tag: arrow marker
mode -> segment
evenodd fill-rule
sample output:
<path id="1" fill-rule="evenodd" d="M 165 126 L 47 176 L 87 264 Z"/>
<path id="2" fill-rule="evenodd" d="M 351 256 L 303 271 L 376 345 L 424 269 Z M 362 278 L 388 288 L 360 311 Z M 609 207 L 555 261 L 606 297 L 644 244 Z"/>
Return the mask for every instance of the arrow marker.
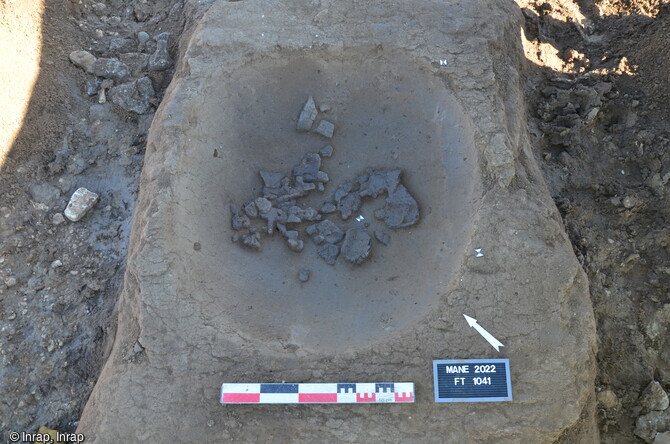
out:
<path id="1" fill-rule="evenodd" d="M 499 348 L 505 346 L 500 342 L 487 331 L 477 323 L 477 320 L 469 316 L 464 314 L 464 316 L 470 327 L 474 327 L 499 353 Z"/>

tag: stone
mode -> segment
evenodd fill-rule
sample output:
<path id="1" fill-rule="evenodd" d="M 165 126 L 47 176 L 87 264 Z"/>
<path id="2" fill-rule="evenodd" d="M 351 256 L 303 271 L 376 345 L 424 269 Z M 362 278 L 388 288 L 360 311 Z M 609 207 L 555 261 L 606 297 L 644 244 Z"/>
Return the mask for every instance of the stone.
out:
<path id="1" fill-rule="evenodd" d="M 280 188 L 282 185 L 282 181 L 286 176 L 286 172 L 269 172 L 261 170 L 259 173 L 263 181 L 265 187 L 270 188 Z"/>
<path id="2" fill-rule="evenodd" d="M 113 103 L 128 111 L 138 114 L 145 114 L 151 111 L 151 100 L 155 97 L 155 93 L 151 81 L 148 77 L 143 77 L 132 82 L 125 83 L 117 86 L 110 89 L 110 98 Z"/>
<path id="3" fill-rule="evenodd" d="M 310 276 L 310 270 L 308 269 L 301 269 L 298 274 L 298 277 L 301 282 L 306 282 L 309 280 Z"/>
<path id="4" fill-rule="evenodd" d="M 652 444 L 670 444 L 670 431 L 666 431 L 668 432 L 657 433 L 654 440 Z"/>
<path id="5" fill-rule="evenodd" d="M 670 404 L 668 396 L 658 381 L 652 381 L 645 389 L 642 393 L 639 401 L 642 407 L 647 411 L 661 411 L 667 409 Z"/>
<path id="6" fill-rule="evenodd" d="M 355 193 L 348 194 L 338 201 L 337 208 L 341 215 L 342 219 L 346 220 L 355 212 L 362 206 L 362 200 L 359 194 Z"/>
<path id="7" fill-rule="evenodd" d="M 345 259 L 350 262 L 357 265 L 362 263 L 369 257 L 371 249 L 371 239 L 368 233 L 363 228 L 353 228 L 348 230 L 347 229 L 341 251 Z"/>
<path id="8" fill-rule="evenodd" d="M 648 443 L 652 443 L 658 432 L 665 432 L 670 431 L 670 409 L 666 409 L 665 411 L 653 411 L 647 414 L 638 417 L 634 431 L 635 436 L 636 435 Z"/>
<path id="9" fill-rule="evenodd" d="M 334 265 L 339 254 L 339 249 L 336 245 L 329 243 L 325 243 L 318 248 L 317 252 L 320 257 L 329 265 Z"/>
<path id="10" fill-rule="evenodd" d="M 398 185 L 396 189 L 390 193 L 386 200 L 386 206 L 374 212 L 377 219 L 383 220 L 388 227 L 393 228 L 407 227 L 416 224 L 419 219 L 419 210 L 418 205 L 414 199 L 403 185 Z"/>
<path id="11" fill-rule="evenodd" d="M 128 53 L 123 53 L 119 55 L 120 60 L 127 65 L 130 71 L 131 76 L 138 77 L 148 70 L 149 58 L 151 57 L 147 54 L 136 52 L 130 52 Z"/>
<path id="12" fill-rule="evenodd" d="M 88 51 L 80 50 L 70 52 L 69 56 L 69 60 L 76 66 L 84 70 L 89 73 L 94 73 L 94 65 L 96 61 L 96 57 Z"/>
<path id="13" fill-rule="evenodd" d="M 111 79 L 119 82 L 124 80 L 130 75 L 130 71 L 127 65 L 115 58 L 101 58 L 96 60 L 93 66 L 93 72 L 96 76 Z"/>
<path id="14" fill-rule="evenodd" d="M 52 223 L 57 226 L 61 224 L 65 221 L 63 214 L 59 213 L 57 213 L 52 216 Z"/>
<path id="15" fill-rule="evenodd" d="M 320 244 L 324 242 L 334 244 L 340 242 L 344 236 L 344 233 L 333 221 L 326 219 L 318 223 L 310 226 L 306 230 L 316 244 Z"/>
<path id="16" fill-rule="evenodd" d="M 268 213 L 272 208 L 272 204 L 268 199 L 261 197 L 255 199 L 254 203 L 258 210 L 261 215 L 264 214 Z"/>
<path id="17" fill-rule="evenodd" d="M 298 118 L 296 127 L 297 131 L 301 132 L 305 132 L 310 130 L 317 116 L 318 112 L 314 101 L 312 96 L 309 97 L 300 113 Z"/>
<path id="18" fill-rule="evenodd" d="M 400 182 L 401 169 L 385 170 L 377 170 L 370 168 L 368 168 L 365 175 L 359 178 L 359 195 L 362 197 L 369 197 L 376 198 L 381 194 L 394 192 Z"/>
<path id="19" fill-rule="evenodd" d="M 627 196 L 623 198 L 622 203 L 625 209 L 630 209 L 634 208 L 637 204 L 637 199 L 633 196 Z"/>
<path id="20" fill-rule="evenodd" d="M 100 88 L 102 81 L 97 78 L 87 79 L 85 86 L 85 92 L 89 97 L 97 94 Z"/>
<path id="21" fill-rule="evenodd" d="M 141 353 L 143 350 L 144 352 L 144 347 L 141 345 L 139 341 L 136 341 L 133 347 L 133 352 L 136 354 Z"/>
<path id="22" fill-rule="evenodd" d="M 333 153 L 334 148 L 330 145 L 327 145 L 320 149 L 319 154 L 322 157 L 331 157 Z"/>
<path id="23" fill-rule="evenodd" d="M 321 206 L 320 212 L 326 214 L 335 213 L 333 212 L 337 211 L 337 207 L 335 204 L 331 203 L 325 203 Z"/>
<path id="24" fill-rule="evenodd" d="M 113 53 L 130 52 L 134 49 L 136 45 L 134 40 L 129 38 L 111 37 L 109 44 L 109 51 Z"/>
<path id="25" fill-rule="evenodd" d="M 390 245 L 390 235 L 387 233 L 383 231 L 376 230 L 374 233 L 375 239 L 380 243 L 386 246 Z"/>
<path id="26" fill-rule="evenodd" d="M 331 106 L 327 104 L 322 104 L 319 106 L 319 110 L 322 112 L 328 112 L 331 108 Z"/>
<path id="27" fill-rule="evenodd" d="M 250 225 L 250 221 L 246 214 L 241 212 L 232 206 L 231 207 L 232 216 L 231 219 L 231 225 L 233 230 L 239 230 L 243 228 L 248 228 Z"/>
<path id="28" fill-rule="evenodd" d="M 330 179 L 327 173 L 323 171 L 318 171 L 315 181 L 323 183 L 326 183 L 330 181 Z"/>
<path id="29" fill-rule="evenodd" d="M 329 139 L 332 139 L 335 128 L 334 124 L 326 120 L 321 120 L 318 125 L 314 130 L 314 132 L 323 136 Z"/>
<path id="30" fill-rule="evenodd" d="M 304 181 L 309 182 L 317 181 L 318 176 L 321 163 L 321 157 L 316 153 L 307 153 L 301 160 L 300 164 L 293 169 L 293 173 L 294 177 L 302 177 Z"/>
<path id="31" fill-rule="evenodd" d="M 261 250 L 260 235 L 258 232 L 252 232 L 250 229 L 249 234 L 243 234 L 237 233 L 233 234 L 232 239 L 233 242 L 240 242 L 244 246 L 250 249 L 258 251 Z"/>
<path id="32" fill-rule="evenodd" d="M 253 200 L 245 203 L 242 207 L 243 210 L 248 217 L 253 218 L 257 217 L 258 215 L 258 209 L 256 206 L 255 202 Z"/>
<path id="33" fill-rule="evenodd" d="M 620 406 L 620 402 L 616 394 L 610 389 L 605 389 L 597 394 L 597 400 L 598 404 L 602 406 L 604 409 L 609 410 L 616 408 Z"/>
<path id="34" fill-rule="evenodd" d="M 150 40 L 150 36 L 147 32 L 143 31 L 141 31 L 137 33 L 137 38 L 140 45 L 144 45 Z"/>
<path id="35" fill-rule="evenodd" d="M 170 56 L 167 47 L 167 39 L 162 39 L 157 41 L 157 47 L 153 54 L 150 57 L 148 63 L 148 69 L 152 71 L 163 71 L 173 66 L 174 62 Z"/>
<path id="36" fill-rule="evenodd" d="M 304 248 L 304 244 L 302 240 L 298 239 L 288 239 L 287 243 L 288 243 L 289 248 L 293 251 L 297 252 L 301 252 Z"/>
<path id="37" fill-rule="evenodd" d="M 7 288 L 10 288 L 16 285 L 17 284 L 17 280 L 15 277 L 11 276 L 8 277 L 4 279 L 4 283 Z"/>
<path id="38" fill-rule="evenodd" d="M 82 186 L 74 192 L 64 212 L 65 217 L 74 222 L 79 221 L 95 204 L 99 200 L 99 195 L 90 191 Z"/>
<path id="39" fill-rule="evenodd" d="M 277 223 L 281 223 L 283 224 L 287 222 L 287 215 L 285 211 L 281 209 L 277 208 L 272 208 L 267 212 L 261 212 L 260 216 L 267 221 L 267 234 L 272 235 L 274 231 L 274 228 Z"/>

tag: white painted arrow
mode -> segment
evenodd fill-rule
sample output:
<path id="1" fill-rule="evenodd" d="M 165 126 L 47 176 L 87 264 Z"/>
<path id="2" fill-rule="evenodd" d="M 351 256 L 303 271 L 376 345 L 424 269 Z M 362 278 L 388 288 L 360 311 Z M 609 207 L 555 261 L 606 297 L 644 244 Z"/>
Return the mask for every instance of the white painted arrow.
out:
<path id="1" fill-rule="evenodd" d="M 504 347 L 504 345 L 477 323 L 477 320 L 469 316 L 464 314 L 464 316 L 470 327 L 475 328 L 499 353 L 499 347 Z"/>

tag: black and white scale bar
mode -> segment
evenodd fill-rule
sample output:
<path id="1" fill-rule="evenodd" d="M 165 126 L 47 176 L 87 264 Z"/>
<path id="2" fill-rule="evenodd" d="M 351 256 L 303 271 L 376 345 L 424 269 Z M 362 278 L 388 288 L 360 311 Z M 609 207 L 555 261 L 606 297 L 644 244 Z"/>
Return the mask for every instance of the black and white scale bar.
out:
<path id="1" fill-rule="evenodd" d="M 414 383 L 409 383 L 223 383 L 221 389 L 220 403 L 225 404 L 284 404 L 319 403 L 414 403 Z"/>

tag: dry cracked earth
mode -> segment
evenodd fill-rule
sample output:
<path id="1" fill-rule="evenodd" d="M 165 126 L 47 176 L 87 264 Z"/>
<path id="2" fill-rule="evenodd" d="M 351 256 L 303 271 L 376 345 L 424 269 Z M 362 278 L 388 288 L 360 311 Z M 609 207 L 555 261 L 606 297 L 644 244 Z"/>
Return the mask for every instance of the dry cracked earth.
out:
<path id="1" fill-rule="evenodd" d="M 0 431 L 36 431 L 42 426 L 73 433 L 110 348 L 116 327 L 115 304 L 120 291 L 149 125 L 182 53 L 179 35 L 195 24 L 213 2 L 89 0 L 23 2 L 0 0 L 1 81 L 0 108 L 1 165 L 0 199 Z M 670 7 L 658 0 L 517 0 L 516 7 L 524 19 L 520 34 L 525 56 L 522 79 L 532 148 L 578 258 L 588 277 L 598 336 L 596 398 L 601 443 L 670 442 L 670 412 L 667 393 L 670 389 L 670 231 L 668 227 L 670 186 L 670 104 L 668 40 L 670 33 Z M 62 216 L 72 193 L 83 186 L 99 194 L 99 200 L 80 221 L 72 222 Z M 142 359 L 142 345 L 138 343 L 129 359 Z"/>

